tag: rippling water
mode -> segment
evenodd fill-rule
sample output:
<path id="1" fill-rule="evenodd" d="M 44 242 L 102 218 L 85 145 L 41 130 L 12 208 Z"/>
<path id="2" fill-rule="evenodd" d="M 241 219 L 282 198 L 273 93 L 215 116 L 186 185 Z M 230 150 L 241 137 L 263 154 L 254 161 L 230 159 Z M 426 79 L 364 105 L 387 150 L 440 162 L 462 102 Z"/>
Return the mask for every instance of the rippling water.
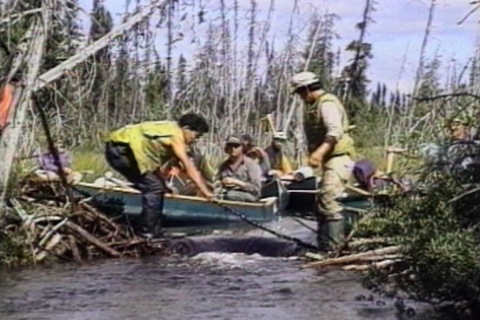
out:
<path id="1" fill-rule="evenodd" d="M 0 272 L 0 320 L 36 319 L 61 320 L 162 319 L 300 319 L 332 319 L 336 320 L 377 319 L 401 319 L 396 316 L 393 301 L 375 297 L 370 301 L 356 301 L 358 295 L 370 296 L 370 292 L 362 288 L 357 274 L 338 271 L 323 272 L 299 269 L 300 261 L 294 258 L 270 258 L 255 254 L 204 252 L 191 257 L 179 256 L 135 259 L 110 260 L 81 265 L 69 264 Z M 411 319 L 434 319 L 425 306 L 415 305 L 417 315 Z"/>
<path id="2" fill-rule="evenodd" d="M 178 257 L 163 258 L 153 257 L 141 260 L 112 260 L 86 265 L 57 265 L 50 268 L 43 267 L 2 273 L 0 280 L 0 320 L 38 319 L 58 320 L 115 319 L 317 319 L 397 319 L 392 301 L 385 301 L 386 305 L 378 305 L 377 297 L 372 301 L 355 301 L 359 294 L 370 295 L 368 291 L 362 289 L 355 274 L 336 271 L 321 274 L 312 270 L 299 270 L 299 261 L 289 259 L 267 258 L 256 255 L 246 256 L 242 254 L 202 253 L 189 259 Z M 433 319 L 417 308 L 418 314 L 412 319 Z"/>

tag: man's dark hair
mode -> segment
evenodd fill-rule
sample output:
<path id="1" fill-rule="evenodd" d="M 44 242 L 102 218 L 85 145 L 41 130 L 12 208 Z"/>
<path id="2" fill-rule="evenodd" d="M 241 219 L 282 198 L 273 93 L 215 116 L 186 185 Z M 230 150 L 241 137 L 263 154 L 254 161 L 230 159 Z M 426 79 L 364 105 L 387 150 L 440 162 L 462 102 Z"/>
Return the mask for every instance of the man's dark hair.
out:
<path id="1" fill-rule="evenodd" d="M 203 116 L 193 113 L 189 113 L 182 115 L 179 120 L 178 123 L 180 127 L 188 127 L 190 130 L 195 131 L 202 134 L 207 133 L 209 130 L 209 126 L 206 120 Z"/>
<path id="2" fill-rule="evenodd" d="M 252 136 L 248 134 L 243 134 L 241 137 L 242 140 L 244 144 L 250 146 L 254 146 L 255 144 L 255 142 Z"/>

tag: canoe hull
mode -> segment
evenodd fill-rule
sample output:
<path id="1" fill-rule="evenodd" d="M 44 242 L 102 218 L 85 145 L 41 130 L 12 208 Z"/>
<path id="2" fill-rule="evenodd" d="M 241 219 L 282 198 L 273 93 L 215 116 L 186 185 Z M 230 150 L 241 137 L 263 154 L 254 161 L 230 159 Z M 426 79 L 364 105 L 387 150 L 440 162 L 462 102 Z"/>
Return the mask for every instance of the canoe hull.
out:
<path id="1" fill-rule="evenodd" d="M 164 208 L 164 225 L 168 227 L 179 227 L 196 226 L 218 224 L 235 224 L 242 220 L 231 211 L 239 212 L 250 220 L 259 223 L 269 222 L 276 219 L 278 210 L 277 199 L 273 197 L 264 200 L 260 202 L 250 203 L 231 201 L 221 201 L 220 204 L 209 202 L 202 198 L 167 194 L 165 197 Z M 142 203 L 141 194 L 137 191 L 128 190 L 128 191 L 118 188 L 103 188 L 90 184 L 82 183 L 75 186 L 82 195 L 90 197 L 89 202 L 103 211 L 110 212 L 114 214 L 123 214 L 133 218 L 139 217 L 141 213 Z"/>

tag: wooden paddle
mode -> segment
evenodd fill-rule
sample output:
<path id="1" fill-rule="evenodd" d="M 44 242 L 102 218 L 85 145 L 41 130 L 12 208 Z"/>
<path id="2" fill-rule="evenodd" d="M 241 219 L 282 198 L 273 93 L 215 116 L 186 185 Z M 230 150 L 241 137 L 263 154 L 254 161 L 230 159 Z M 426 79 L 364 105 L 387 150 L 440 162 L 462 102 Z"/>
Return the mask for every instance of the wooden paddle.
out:
<path id="1" fill-rule="evenodd" d="M 272 114 L 268 114 L 265 118 L 267 121 L 269 130 L 271 130 L 273 136 L 275 134 L 277 130 L 276 131 L 275 125 L 274 123 Z"/>
<path id="2" fill-rule="evenodd" d="M 386 157 L 387 162 L 386 167 L 386 173 L 389 174 L 391 173 L 393 169 L 393 165 L 395 154 L 401 154 L 407 152 L 408 150 L 404 148 L 394 147 L 395 146 L 390 146 L 386 149 L 387 159 Z"/>

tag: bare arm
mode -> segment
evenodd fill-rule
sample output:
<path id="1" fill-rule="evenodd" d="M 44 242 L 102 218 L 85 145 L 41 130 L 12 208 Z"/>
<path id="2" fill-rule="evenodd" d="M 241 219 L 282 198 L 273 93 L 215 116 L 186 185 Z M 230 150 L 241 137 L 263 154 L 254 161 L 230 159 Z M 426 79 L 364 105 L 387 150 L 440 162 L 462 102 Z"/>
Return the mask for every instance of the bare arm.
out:
<path id="1" fill-rule="evenodd" d="M 207 187 L 200 174 L 188 156 L 186 151 L 186 147 L 184 142 L 178 139 L 172 139 L 171 146 L 174 152 L 176 157 L 181 161 L 184 166 L 185 170 L 187 174 L 190 178 L 197 186 L 202 193 L 208 198 L 212 197 L 213 195 Z"/>

